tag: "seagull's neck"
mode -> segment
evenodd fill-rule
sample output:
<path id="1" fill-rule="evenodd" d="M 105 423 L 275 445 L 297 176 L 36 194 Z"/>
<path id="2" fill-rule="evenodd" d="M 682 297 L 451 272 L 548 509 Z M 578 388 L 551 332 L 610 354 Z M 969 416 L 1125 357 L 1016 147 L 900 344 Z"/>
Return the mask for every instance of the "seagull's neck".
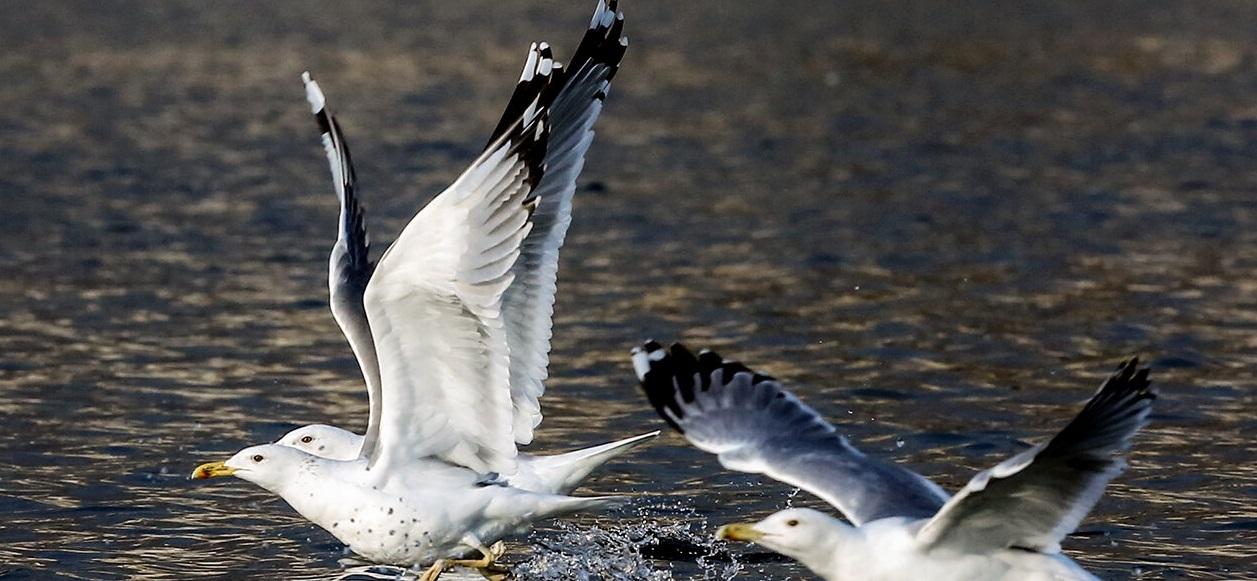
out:
<path id="1" fill-rule="evenodd" d="M 927 575 L 923 572 L 902 569 L 905 555 L 913 555 L 917 549 L 912 518 L 893 517 L 870 522 L 858 527 L 853 527 L 834 518 L 825 529 L 823 541 L 830 550 L 814 552 L 806 559 L 802 557 L 797 558 L 819 575 L 827 579 L 848 579 L 903 578 L 904 573 L 910 576 Z"/>
<path id="2" fill-rule="evenodd" d="M 830 517 L 826 521 L 818 523 L 808 531 L 809 535 L 805 542 L 783 544 L 777 547 L 769 547 L 796 560 L 824 578 L 831 578 L 831 572 L 843 567 L 847 556 L 861 550 L 863 537 L 859 531 L 842 521 Z"/>
<path id="3" fill-rule="evenodd" d="M 293 478 L 285 480 L 278 488 L 272 491 L 284 498 L 286 502 L 305 517 L 317 524 L 324 525 L 324 521 L 338 517 L 338 511 L 348 504 L 346 495 L 350 495 L 359 483 L 366 460 L 341 461 L 311 456 L 305 460 Z"/>

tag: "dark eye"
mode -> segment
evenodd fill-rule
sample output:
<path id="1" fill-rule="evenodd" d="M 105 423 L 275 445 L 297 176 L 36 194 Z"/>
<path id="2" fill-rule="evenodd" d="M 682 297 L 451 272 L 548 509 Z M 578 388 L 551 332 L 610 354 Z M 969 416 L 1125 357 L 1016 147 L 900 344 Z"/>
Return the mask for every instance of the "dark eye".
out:
<path id="1" fill-rule="evenodd" d="M 791 519 L 786 522 L 786 525 L 790 527 L 794 527 L 798 525 L 799 521 L 796 519 Z"/>
<path id="2" fill-rule="evenodd" d="M 314 438 L 309 435 L 305 435 L 307 436 L 302 437 L 300 441 L 303 443 L 308 443 L 312 442 Z"/>
<path id="3" fill-rule="evenodd" d="M 252 456 L 252 460 L 255 462 L 259 462 L 263 461 L 264 457 L 261 454 Z"/>

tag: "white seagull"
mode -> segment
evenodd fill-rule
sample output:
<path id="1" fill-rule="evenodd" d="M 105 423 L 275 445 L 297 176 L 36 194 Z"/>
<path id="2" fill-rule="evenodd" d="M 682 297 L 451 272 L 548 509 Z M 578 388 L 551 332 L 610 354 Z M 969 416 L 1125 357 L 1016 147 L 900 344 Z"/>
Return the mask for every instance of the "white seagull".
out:
<path id="1" fill-rule="evenodd" d="M 546 44 L 533 44 L 519 85 L 484 151 L 459 178 L 418 213 L 374 266 L 368 261 L 363 212 L 354 195 L 355 177 L 347 146 L 318 86 L 305 75 L 308 97 L 322 128 L 335 184 L 342 203 L 340 236 L 331 258 L 332 308 L 362 367 L 370 398 L 369 424 L 354 453 L 324 448 L 325 456 L 282 443 L 249 447 L 227 460 L 198 466 L 193 479 L 235 475 L 281 495 L 295 510 L 371 561 L 406 566 L 433 563 L 423 577 L 432 580 L 453 564 L 489 569 L 497 555 L 487 546 L 505 536 L 527 530 L 535 520 L 611 505 L 616 497 L 577 498 L 556 493 L 572 487 L 597 464 L 649 435 L 550 458 L 520 459 L 516 446 L 530 442 L 541 417 L 538 401 L 546 374 L 558 252 L 570 220 L 571 199 L 602 103 L 627 46 L 615 1 L 601 2 L 568 70 L 552 59 Z M 479 552 L 479 560 L 446 561 Z"/>
<path id="2" fill-rule="evenodd" d="M 950 498 L 940 487 L 908 469 L 863 455 L 820 415 L 783 388 L 779 382 L 707 350 L 695 357 L 679 343 L 666 350 L 652 341 L 633 351 L 633 365 L 650 402 L 664 419 L 699 449 L 716 454 L 725 468 L 768 476 L 816 494 L 840 511 L 850 524 L 811 509 L 786 509 L 757 522 L 725 525 L 716 533 L 719 538 L 750 541 L 793 558 L 827 580 L 1047 581 L 1097 579 L 1060 552 L 1060 541 L 1075 528 L 1097 502 L 1108 482 L 1123 470 L 1132 437 L 1146 422 L 1155 394 L 1149 387 L 1148 368 L 1139 369 L 1137 358 L 1124 362 L 1066 427 L 1048 442 L 1032 447 L 973 477 L 962 490 Z"/>
<path id="3" fill-rule="evenodd" d="M 570 63 L 570 73 L 553 59 L 550 47 L 545 42 L 532 46 L 520 80 L 491 139 L 496 138 L 526 111 L 544 84 L 557 93 L 550 108 L 550 146 L 544 159 L 545 172 L 532 195 L 539 200 L 532 217 L 533 227 L 520 245 L 520 254 L 511 271 L 514 278 L 501 299 L 511 361 L 510 377 L 517 444 L 528 444 L 541 417 L 538 401 L 547 373 L 559 251 L 570 223 L 575 181 L 584 164 L 584 156 L 594 138 L 593 128 L 627 42 L 620 35 L 624 20 L 613 0 L 608 6 L 600 2 L 590 26 Z M 305 74 L 307 97 L 319 125 L 341 208 L 337 240 L 329 261 L 329 282 L 332 312 L 357 357 L 368 391 L 370 410 L 366 435 L 319 423 L 292 430 L 276 442 L 326 458 L 349 461 L 367 455 L 379 437 L 381 376 L 378 356 L 364 302 L 365 293 L 375 267 L 368 259 L 369 244 L 363 207 L 356 196 L 356 179 L 344 133 L 326 106 L 326 100 L 318 84 Z M 557 455 L 539 457 L 519 452 L 515 473 L 501 476 L 513 486 L 536 492 L 566 493 L 576 488 L 594 469 L 658 435 L 657 431 L 598 446 Z"/>

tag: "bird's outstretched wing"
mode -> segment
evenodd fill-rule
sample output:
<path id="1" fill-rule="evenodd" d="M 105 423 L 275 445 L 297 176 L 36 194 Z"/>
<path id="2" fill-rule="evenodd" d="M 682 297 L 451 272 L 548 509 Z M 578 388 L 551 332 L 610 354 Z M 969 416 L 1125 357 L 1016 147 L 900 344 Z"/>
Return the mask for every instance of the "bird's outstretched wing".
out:
<path id="1" fill-rule="evenodd" d="M 494 134 L 494 139 L 543 92 L 554 93 L 541 99 L 552 101 L 550 112 L 551 133 L 545 163 L 546 171 L 535 192 L 538 202 L 533 218 L 533 227 L 522 243 L 520 256 L 511 271 L 514 277 L 503 298 L 503 314 L 511 356 L 510 381 L 514 408 L 513 429 L 516 442 L 523 445 L 531 442 L 534 429 L 542 419 L 539 402 L 547 375 L 559 253 L 571 221 L 572 201 L 577 179 L 594 136 L 593 126 L 600 113 L 611 82 L 625 53 L 628 38 L 622 36 L 624 20 L 615 0 L 599 1 L 591 24 L 568 66 L 564 68 L 555 62 L 551 82 L 539 78 L 526 68 Z M 541 58 L 550 58 L 550 48 L 543 43 L 540 48 Z"/>
<path id="2" fill-rule="evenodd" d="M 726 361 L 712 351 L 703 351 L 697 358 L 681 344 L 674 344 L 669 351 L 652 341 L 633 351 L 633 365 L 648 399 L 663 418 L 700 449 L 717 455 L 722 465 L 733 470 L 762 474 L 811 492 L 835 506 L 855 525 L 887 517 L 929 518 L 947 501 L 947 495 L 936 485 L 910 470 L 863 455 L 838 433 L 835 427 L 781 386 L 774 378 L 754 372 L 735 361 Z"/>
<path id="3" fill-rule="evenodd" d="M 1147 368 L 1138 369 L 1138 359 L 1132 359 L 1123 363 L 1091 399 L 1077 417 L 1047 443 L 1033 447 L 977 475 L 938 512 L 918 533 L 918 540 L 926 546 L 952 549 L 963 552 L 978 552 L 1013 547 L 1047 553 L 1057 552 L 1062 538 L 1074 530 L 1102 495 L 1105 487 L 1125 466 L 1123 454 L 1129 449 L 1132 437 L 1146 422 L 1155 394 L 1150 388 Z"/>
<path id="4" fill-rule="evenodd" d="M 380 369 L 364 305 L 364 293 L 375 266 L 369 259 L 369 240 L 365 223 L 365 212 L 356 194 L 356 176 L 348 146 L 338 122 L 326 106 L 326 99 L 320 87 L 307 72 L 302 75 L 307 98 L 320 129 L 333 180 L 333 185 L 340 203 L 337 238 L 329 259 L 330 306 L 334 317 L 350 344 L 364 376 L 369 398 L 369 420 L 362 450 L 372 449 L 378 436 L 380 412 Z"/>
<path id="5" fill-rule="evenodd" d="M 543 175 L 549 135 L 550 102 L 544 87 L 508 130 L 499 135 L 458 179 L 417 214 L 381 258 L 365 292 L 365 306 L 380 363 L 382 400 L 379 441 L 369 453 L 370 467 L 383 479 L 417 458 L 434 458 L 482 472 L 515 473 L 516 452 L 509 372 L 511 355 L 506 336 L 502 297 L 514 277 L 512 269 L 532 225 L 530 218 L 538 203 L 534 193 Z M 529 62 L 535 77 L 550 78 L 554 63 L 534 44 Z"/>

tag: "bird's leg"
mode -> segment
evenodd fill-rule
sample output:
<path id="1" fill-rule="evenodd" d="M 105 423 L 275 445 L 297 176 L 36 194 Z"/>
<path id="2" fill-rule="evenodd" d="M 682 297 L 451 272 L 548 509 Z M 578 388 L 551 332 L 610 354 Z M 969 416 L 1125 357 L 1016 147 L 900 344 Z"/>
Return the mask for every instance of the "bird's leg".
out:
<path id="1" fill-rule="evenodd" d="M 495 564 L 489 567 L 483 568 L 478 570 L 484 578 L 490 581 L 505 581 L 510 578 L 509 571 L 502 567 Z M 506 548 L 504 541 L 498 541 L 489 547 L 489 553 L 496 564 L 496 559 L 500 558 L 505 552 Z"/>
<path id="2" fill-rule="evenodd" d="M 441 574 L 451 566 L 450 561 L 443 559 L 438 559 L 432 566 L 427 569 L 419 579 L 419 581 L 437 581 Z"/>
<path id="3" fill-rule="evenodd" d="M 437 561 L 420 577 L 419 581 L 437 581 L 442 573 L 456 566 L 471 568 L 481 572 L 487 579 L 502 579 L 504 574 L 508 572 L 505 568 L 496 565 L 496 560 L 505 553 L 505 544 L 500 541 L 496 543 L 491 547 L 485 547 L 479 539 L 469 534 L 462 539 L 463 543 L 474 548 L 482 554 L 480 559 L 441 559 Z"/>
<path id="4" fill-rule="evenodd" d="M 499 541 L 491 547 L 486 547 L 475 535 L 468 534 L 462 539 L 463 543 L 474 548 L 481 553 L 481 559 L 471 559 L 449 560 L 447 566 L 460 566 L 485 571 L 501 573 L 506 570 L 497 566 L 495 561 L 505 553 L 505 544 Z"/>

